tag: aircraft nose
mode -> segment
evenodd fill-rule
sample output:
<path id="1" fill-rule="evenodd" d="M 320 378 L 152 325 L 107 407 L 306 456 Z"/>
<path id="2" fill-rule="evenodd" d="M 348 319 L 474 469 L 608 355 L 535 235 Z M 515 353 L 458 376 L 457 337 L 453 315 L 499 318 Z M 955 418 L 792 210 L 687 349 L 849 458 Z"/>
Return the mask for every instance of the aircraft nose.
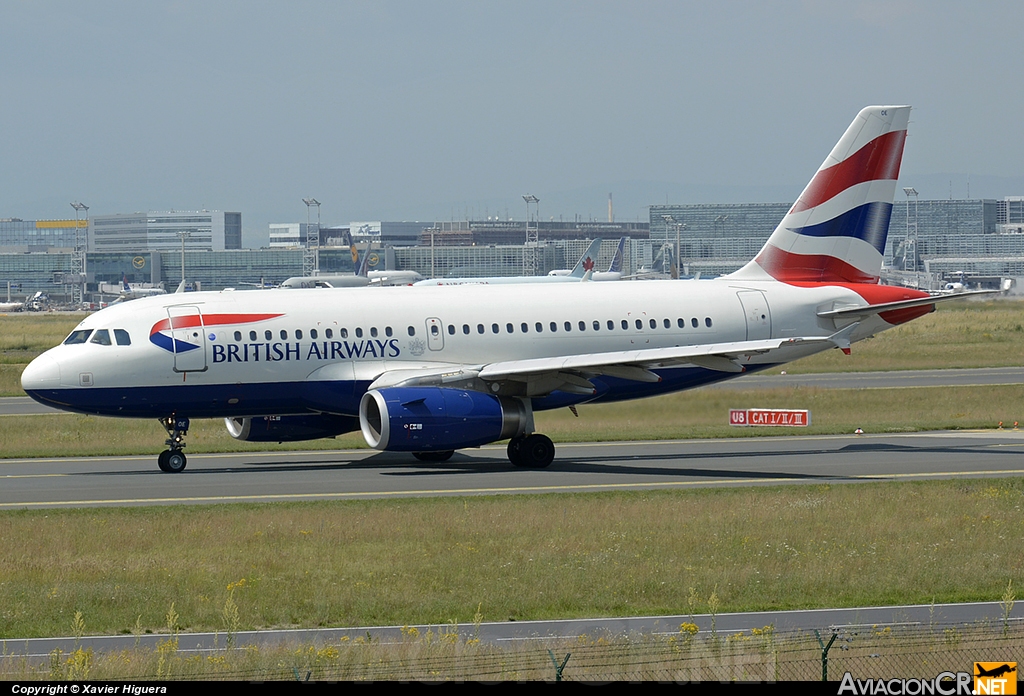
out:
<path id="1" fill-rule="evenodd" d="M 43 354 L 33 360 L 23 371 L 21 379 L 22 387 L 25 391 L 58 388 L 60 384 L 60 370 L 59 363 L 47 354 Z"/>

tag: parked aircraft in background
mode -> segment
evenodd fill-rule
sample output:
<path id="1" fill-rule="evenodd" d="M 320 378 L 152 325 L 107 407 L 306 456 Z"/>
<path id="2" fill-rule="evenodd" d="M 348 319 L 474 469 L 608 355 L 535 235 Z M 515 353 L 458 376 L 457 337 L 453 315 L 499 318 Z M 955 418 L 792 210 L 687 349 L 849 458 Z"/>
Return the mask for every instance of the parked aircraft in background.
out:
<path id="1" fill-rule="evenodd" d="M 626 237 L 621 237 L 618 244 L 616 252 L 611 262 L 607 271 L 593 273 L 591 280 L 598 281 L 621 280 L 623 277 L 622 272 L 624 252 L 624 246 Z"/>
<path id="2" fill-rule="evenodd" d="M 37 401 L 65 410 L 98 415 L 159 419 L 169 434 L 158 464 L 168 473 L 185 470 L 184 441 L 191 418 L 225 418 L 232 436 L 263 442 L 311 439 L 360 430 L 369 445 L 380 450 L 407 451 L 422 460 L 445 460 L 456 450 L 508 439 L 508 458 L 517 467 L 546 467 L 555 455 L 551 439 L 535 431 L 533 412 L 591 402 L 625 400 L 688 389 L 754 372 L 833 348 L 849 353 L 853 343 L 932 311 L 940 299 L 914 289 L 877 284 L 910 110 L 904 106 L 872 106 L 859 113 L 754 260 L 731 275 L 701 282 L 573 283 L 264 291 L 257 293 L 207 292 L 146 298 L 87 316 L 63 343 L 38 357 L 23 371 L 22 388 Z"/>
<path id="3" fill-rule="evenodd" d="M 571 270 L 551 270 L 547 276 L 502 276 L 480 277 L 442 278 L 427 279 L 413 284 L 417 286 L 481 285 L 531 284 L 536 283 L 569 282 L 579 282 L 593 272 L 593 268 L 602 243 L 602 239 L 594 239 Z"/>
<path id="4" fill-rule="evenodd" d="M 115 302 L 122 302 L 141 298 L 167 294 L 163 288 L 146 288 L 138 286 L 133 288 L 128 282 L 125 275 L 123 275 L 120 294 Z"/>
<path id="5" fill-rule="evenodd" d="M 379 252 L 373 251 L 369 246 L 364 252 L 362 258 L 357 260 L 357 253 L 353 246 L 353 260 L 357 261 L 355 274 L 324 274 L 305 277 L 301 276 L 289 278 L 282 283 L 280 287 L 289 288 L 339 288 L 362 287 L 373 285 L 381 286 L 408 285 L 423 280 L 423 276 L 416 271 L 406 270 L 369 270 L 372 258 Z"/>

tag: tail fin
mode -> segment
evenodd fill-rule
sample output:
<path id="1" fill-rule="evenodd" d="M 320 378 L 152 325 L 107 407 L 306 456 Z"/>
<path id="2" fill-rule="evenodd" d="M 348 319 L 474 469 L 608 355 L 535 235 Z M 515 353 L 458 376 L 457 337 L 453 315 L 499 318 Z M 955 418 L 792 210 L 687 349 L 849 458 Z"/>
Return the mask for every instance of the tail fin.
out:
<path id="1" fill-rule="evenodd" d="M 364 250 L 362 258 L 356 268 L 356 276 L 368 277 L 369 261 L 371 254 L 372 242 L 369 242 L 365 250 Z M 352 253 L 358 254 L 357 251 Z"/>
<path id="2" fill-rule="evenodd" d="M 827 282 L 878 283 L 910 113 L 910 106 L 870 106 L 861 110 L 788 213 L 782 220 L 756 258 L 733 275 L 742 278 L 772 278 L 785 282 Z"/>
<path id="3" fill-rule="evenodd" d="M 610 264 L 608 270 L 609 273 L 622 273 L 624 244 L 626 237 L 620 237 L 620 239 L 616 251 Z"/>
<path id="4" fill-rule="evenodd" d="M 572 277 L 582 278 L 588 270 L 592 270 L 602 243 L 602 239 L 598 238 L 593 240 L 590 245 L 581 257 L 569 275 Z"/>
<path id="5" fill-rule="evenodd" d="M 122 279 L 122 291 L 127 293 L 132 291 L 126 277 L 126 274 L 123 274 Z"/>

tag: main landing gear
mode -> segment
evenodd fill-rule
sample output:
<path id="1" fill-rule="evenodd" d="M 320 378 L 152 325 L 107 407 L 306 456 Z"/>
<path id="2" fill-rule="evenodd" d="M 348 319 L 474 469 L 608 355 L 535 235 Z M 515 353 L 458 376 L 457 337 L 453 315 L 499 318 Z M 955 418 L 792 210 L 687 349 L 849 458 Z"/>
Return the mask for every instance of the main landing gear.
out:
<path id="1" fill-rule="evenodd" d="M 160 419 L 160 423 L 168 433 L 168 438 L 165 442 L 170 449 L 161 452 L 158 458 L 158 464 L 161 470 L 168 473 L 180 473 L 186 468 L 187 458 L 182 450 L 186 445 L 184 438 L 187 434 L 190 422 L 188 418 L 172 416 Z"/>
<path id="2" fill-rule="evenodd" d="M 555 452 L 554 444 L 549 437 L 539 433 L 535 433 L 528 435 L 523 435 L 512 438 L 509 442 L 507 450 L 508 458 L 514 466 L 524 468 L 546 468 L 552 463 Z"/>

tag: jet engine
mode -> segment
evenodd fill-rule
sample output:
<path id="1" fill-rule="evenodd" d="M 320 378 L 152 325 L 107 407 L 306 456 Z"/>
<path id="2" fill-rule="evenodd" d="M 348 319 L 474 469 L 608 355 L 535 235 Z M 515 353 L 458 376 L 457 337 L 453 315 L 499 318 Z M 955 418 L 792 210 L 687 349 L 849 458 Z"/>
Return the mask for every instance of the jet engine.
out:
<path id="1" fill-rule="evenodd" d="M 330 414 L 312 414 L 306 415 L 272 416 L 250 418 L 246 417 L 233 417 L 225 418 L 225 424 L 230 435 L 235 439 L 253 442 L 290 442 L 334 437 L 341 434 L 354 431 L 359 429 L 359 419 L 355 417 Z"/>
<path id="2" fill-rule="evenodd" d="M 369 391 L 362 396 L 359 411 L 360 426 L 367 444 L 378 450 L 422 452 L 451 450 L 476 446 L 516 436 L 525 432 L 532 415 L 521 400 L 474 391 L 435 387 L 393 387 Z"/>

